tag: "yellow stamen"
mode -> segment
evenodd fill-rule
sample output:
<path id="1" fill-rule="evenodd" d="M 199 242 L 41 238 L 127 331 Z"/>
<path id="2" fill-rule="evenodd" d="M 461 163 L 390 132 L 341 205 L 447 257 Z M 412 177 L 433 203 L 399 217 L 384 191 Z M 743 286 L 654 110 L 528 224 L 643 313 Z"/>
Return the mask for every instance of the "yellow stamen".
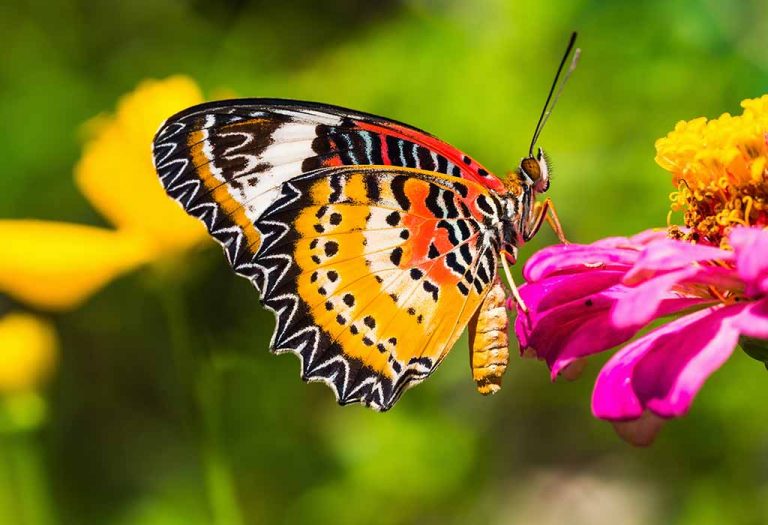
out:
<path id="1" fill-rule="evenodd" d="M 727 247 L 725 239 L 730 228 L 735 225 L 768 227 L 768 94 L 759 98 L 742 101 L 744 112 L 739 116 L 724 114 L 714 121 L 703 118 L 679 122 L 670 134 L 656 142 L 657 163 L 672 173 L 677 190 L 670 194 L 671 212 L 683 212 L 686 232 L 673 225 L 669 227 L 671 236 L 695 242 L 704 242 Z"/>

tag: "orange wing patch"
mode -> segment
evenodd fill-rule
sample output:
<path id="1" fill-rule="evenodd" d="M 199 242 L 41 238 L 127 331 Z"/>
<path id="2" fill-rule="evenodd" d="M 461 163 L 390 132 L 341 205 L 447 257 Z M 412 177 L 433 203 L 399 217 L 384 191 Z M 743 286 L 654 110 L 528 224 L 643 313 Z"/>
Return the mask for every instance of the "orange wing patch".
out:
<path id="1" fill-rule="evenodd" d="M 266 277 L 260 282 L 264 304 L 277 312 L 278 324 L 272 346 L 275 352 L 290 351 L 301 355 L 304 379 L 325 381 L 334 388 L 341 403 L 360 402 L 381 410 L 389 409 L 403 391 L 427 377 L 443 359 L 483 299 L 495 277 L 496 257 L 486 226 L 457 204 L 469 187 L 456 188 L 453 181 L 418 170 L 346 167 L 294 179 L 285 188 L 282 196 L 256 224 L 266 240 L 254 260 Z"/>

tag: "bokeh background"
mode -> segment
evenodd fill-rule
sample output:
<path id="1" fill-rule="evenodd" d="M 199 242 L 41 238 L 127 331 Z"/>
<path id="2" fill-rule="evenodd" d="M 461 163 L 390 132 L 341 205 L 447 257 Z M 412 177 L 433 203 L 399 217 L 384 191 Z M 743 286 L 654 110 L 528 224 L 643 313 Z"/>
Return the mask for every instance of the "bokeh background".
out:
<path id="1" fill-rule="evenodd" d="M 400 524 L 754 524 L 768 521 L 768 415 L 766 369 L 739 352 L 705 385 L 689 416 L 667 425 L 651 449 L 634 449 L 619 439 L 608 424 L 592 419 L 589 408 L 591 384 L 602 359 L 592 360 L 580 381 L 551 383 L 544 364 L 513 358 L 502 392 L 489 399 L 476 394 L 468 369 L 465 337 L 430 380 L 406 394 L 391 413 L 377 414 L 358 407 L 338 408 L 326 386 L 302 384 L 295 359 L 266 352 L 273 324 L 249 283 L 232 275 L 218 246 L 206 244 L 125 273 L 75 307 L 50 309 L 10 294 L 0 296 L 0 315 L 29 315 L 48 326 L 35 340 L 48 350 L 22 367 L 12 359 L 0 359 L 12 374 L 43 367 L 47 378 L 3 390 L 0 411 L 0 523 L 15 524 Z M 199 84 L 208 98 L 232 95 L 281 97 L 324 101 L 384 115 L 422 127 L 460 147 L 498 173 L 514 168 L 525 151 L 542 103 L 570 32 L 578 28 L 582 59 L 540 140 L 555 165 L 551 193 L 569 238 L 579 243 L 667 224 L 669 175 L 655 164 L 653 143 L 682 119 L 740 112 L 739 102 L 768 91 L 768 13 L 762 0 L 735 2 L 708 0 L 626 2 L 509 0 L 295 1 L 109 0 L 11 0 L 0 3 L 0 216 L 113 227 L 89 202 L 72 178 L 98 115 L 113 114 L 119 99 L 144 81 L 184 74 Z M 150 152 L 118 147 L 100 175 L 107 186 L 112 175 Z M 521 258 L 556 239 L 546 227 Z M 48 245 L 32 239 L 29 257 L 39 257 Z M 0 239 L 0 260 L 17 242 Z M 144 218 L 154 215 L 135 195 Z"/>

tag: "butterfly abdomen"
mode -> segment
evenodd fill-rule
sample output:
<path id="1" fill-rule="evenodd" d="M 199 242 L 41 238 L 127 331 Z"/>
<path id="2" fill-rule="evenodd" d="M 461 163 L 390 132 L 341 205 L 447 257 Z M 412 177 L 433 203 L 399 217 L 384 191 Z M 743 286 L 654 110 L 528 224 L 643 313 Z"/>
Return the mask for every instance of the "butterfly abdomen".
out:
<path id="1" fill-rule="evenodd" d="M 493 285 L 470 322 L 469 330 L 470 361 L 473 378 L 476 382 L 478 391 L 484 395 L 490 395 L 500 390 L 502 377 L 506 370 L 509 361 L 508 320 L 505 305 L 506 294 L 498 276 Z"/>

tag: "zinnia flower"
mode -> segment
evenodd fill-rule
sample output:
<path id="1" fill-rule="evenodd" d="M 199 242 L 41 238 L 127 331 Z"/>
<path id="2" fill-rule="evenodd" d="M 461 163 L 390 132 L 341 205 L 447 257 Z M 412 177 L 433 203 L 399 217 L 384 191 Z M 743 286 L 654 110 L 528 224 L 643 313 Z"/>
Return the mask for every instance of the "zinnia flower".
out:
<path id="1" fill-rule="evenodd" d="M 516 330 L 524 354 L 534 355 L 549 364 L 553 379 L 559 375 L 572 376 L 579 371 L 584 358 L 629 341 L 654 320 L 673 315 L 673 320 L 640 336 L 617 352 L 600 372 L 593 393 L 592 408 L 594 416 L 614 422 L 620 435 L 634 444 L 649 444 L 665 419 L 685 415 L 704 381 L 728 359 L 742 336 L 768 341 L 768 238 L 767 221 L 768 94 L 760 99 L 743 101 L 744 116 L 736 117 L 725 115 L 711 122 L 701 119 L 679 124 L 669 136 L 657 142 L 658 164 L 672 171 L 678 191 L 673 194 L 673 210 L 685 210 L 685 227 L 670 227 L 668 231 L 647 231 L 630 238 L 608 238 L 589 245 L 558 245 L 540 251 L 530 259 L 523 270 L 527 283 L 519 289 L 528 311 L 518 307 Z"/>
<path id="2" fill-rule="evenodd" d="M 679 189 L 671 195 L 673 211 L 684 211 L 687 230 L 672 228 L 672 235 L 696 242 L 721 244 L 728 229 L 734 225 L 766 227 L 768 223 L 768 184 L 766 177 L 768 158 L 768 95 L 741 102 L 744 111 L 742 116 L 732 116 L 726 113 L 714 121 L 700 118 L 687 122 L 679 122 L 670 134 L 656 142 L 656 162 L 673 174 L 673 182 Z"/>

